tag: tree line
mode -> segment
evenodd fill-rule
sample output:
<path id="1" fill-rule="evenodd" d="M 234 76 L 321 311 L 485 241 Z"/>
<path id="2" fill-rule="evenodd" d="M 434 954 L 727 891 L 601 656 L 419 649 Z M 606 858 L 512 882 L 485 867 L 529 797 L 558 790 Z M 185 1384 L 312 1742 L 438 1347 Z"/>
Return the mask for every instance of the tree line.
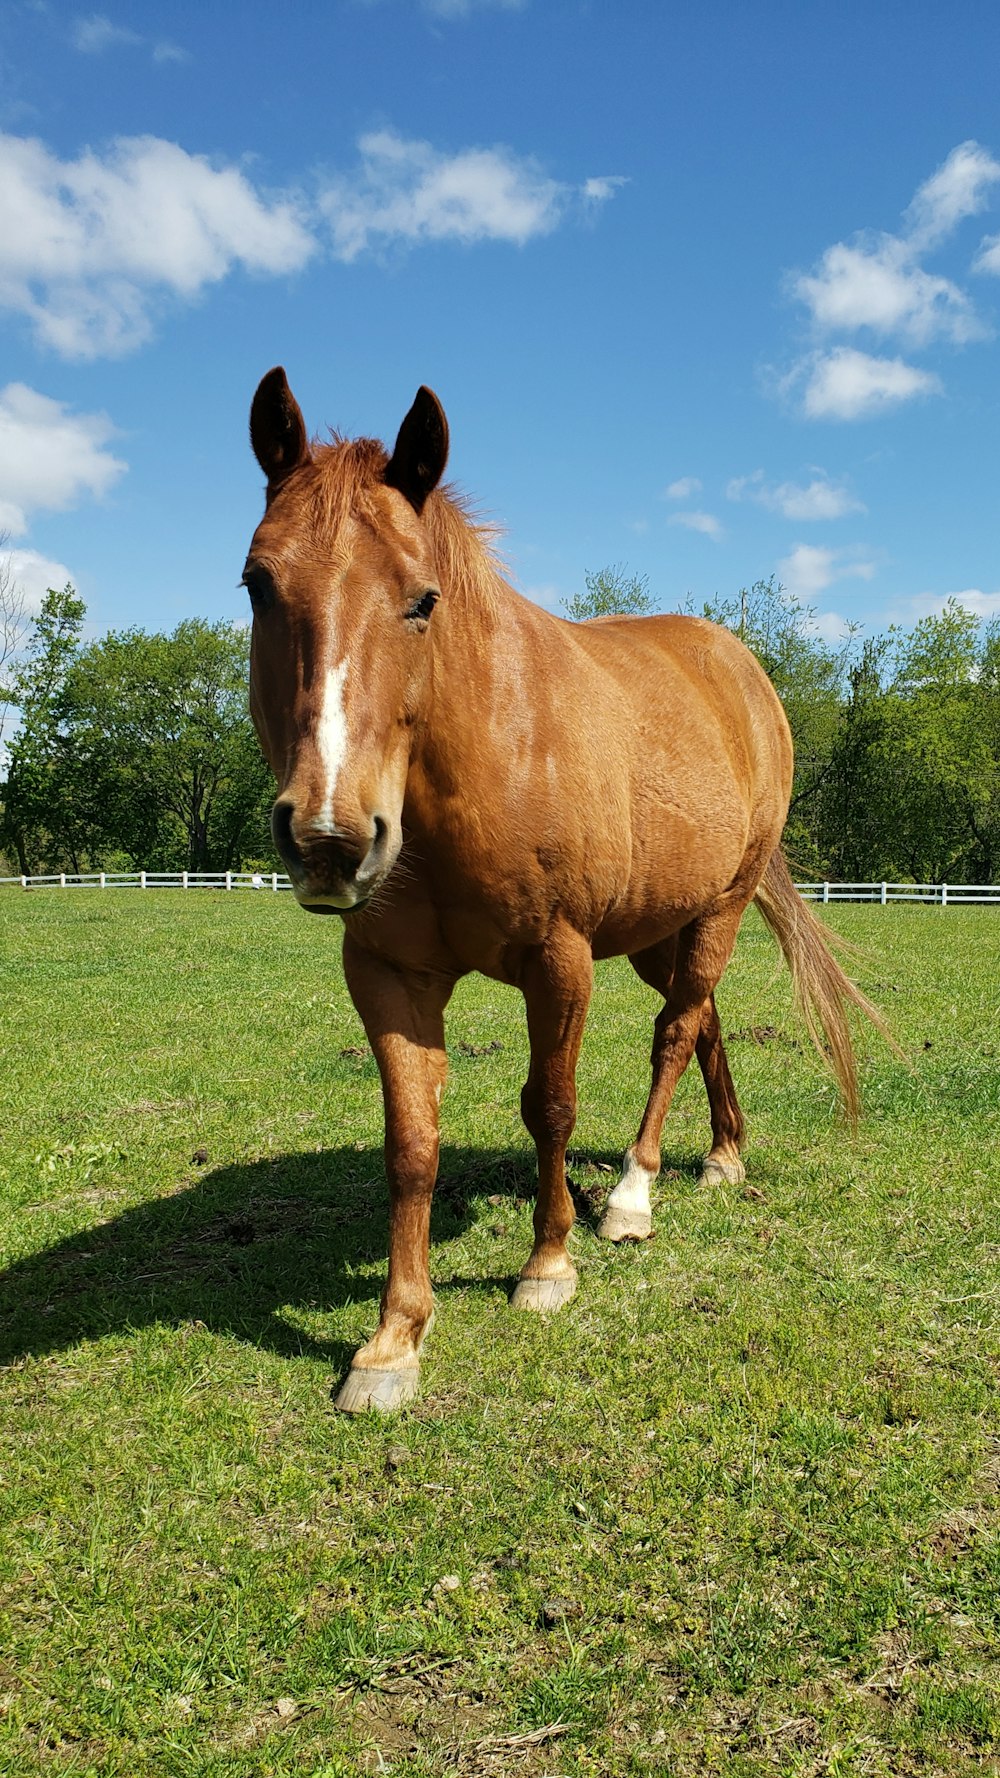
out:
<path id="1" fill-rule="evenodd" d="M 275 867 L 268 822 L 273 786 L 248 716 L 249 634 L 230 624 L 187 620 L 167 636 L 132 628 L 85 641 L 83 600 L 69 587 L 48 593 L 34 624 L 16 631 L 9 603 L 0 625 L 0 742 L 6 737 L 0 788 L 0 874 L 139 868 L 200 871 Z M 1000 873 L 1000 622 L 983 626 L 955 601 L 909 628 L 830 643 L 817 632 L 813 613 L 770 579 L 704 605 L 700 613 L 735 630 L 758 656 L 785 704 L 796 746 L 796 769 L 785 844 L 795 870 L 802 875 L 856 881 L 993 882 Z M 586 576 L 586 591 L 565 607 L 577 619 L 622 612 L 637 616 L 652 609 L 646 582 L 617 567 Z"/>

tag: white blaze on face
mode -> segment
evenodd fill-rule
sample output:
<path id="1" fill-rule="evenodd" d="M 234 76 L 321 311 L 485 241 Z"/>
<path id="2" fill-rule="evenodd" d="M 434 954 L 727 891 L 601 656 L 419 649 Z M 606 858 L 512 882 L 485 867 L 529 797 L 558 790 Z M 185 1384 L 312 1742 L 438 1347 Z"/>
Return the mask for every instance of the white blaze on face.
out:
<path id="1" fill-rule="evenodd" d="M 335 831 L 334 812 L 334 800 L 338 776 L 346 755 L 347 741 L 347 725 L 343 694 L 349 663 L 346 656 L 336 667 L 327 669 L 315 737 L 323 774 L 323 802 L 314 826 L 331 834 Z"/>

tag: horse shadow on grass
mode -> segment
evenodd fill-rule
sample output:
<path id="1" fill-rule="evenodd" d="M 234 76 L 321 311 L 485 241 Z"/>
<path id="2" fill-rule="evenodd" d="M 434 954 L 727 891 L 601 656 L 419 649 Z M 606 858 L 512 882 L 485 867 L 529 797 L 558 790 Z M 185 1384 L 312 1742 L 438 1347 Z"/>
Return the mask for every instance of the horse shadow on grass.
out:
<path id="1" fill-rule="evenodd" d="M 20 1260 L 0 1272 L 0 1366 L 73 1346 L 78 1342 L 155 1324 L 182 1325 L 194 1322 L 286 1356 L 313 1355 L 343 1370 L 349 1363 L 354 1345 L 312 1337 L 285 1318 L 290 1307 L 331 1312 L 351 1302 L 371 1300 L 373 1328 L 385 1270 L 388 1202 L 380 1154 L 350 1146 L 206 1169 L 192 1185 L 142 1204 Z M 443 1146 L 431 1221 L 431 1247 L 462 1235 L 478 1218 L 473 1205 L 484 1198 L 504 1206 L 534 1198 L 534 1159 L 528 1151 Z M 502 1275 L 437 1279 L 435 1289 L 473 1288 L 487 1291 L 514 1281 Z M 574 1186 L 578 1217 L 593 1226 L 604 1189 Z"/>

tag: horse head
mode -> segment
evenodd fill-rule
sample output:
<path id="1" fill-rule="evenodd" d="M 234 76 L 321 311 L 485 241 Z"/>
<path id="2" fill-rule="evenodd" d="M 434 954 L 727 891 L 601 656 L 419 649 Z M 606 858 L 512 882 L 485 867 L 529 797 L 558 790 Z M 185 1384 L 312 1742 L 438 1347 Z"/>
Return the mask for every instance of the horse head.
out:
<path id="1" fill-rule="evenodd" d="M 250 703 L 257 734 L 279 786 L 270 824 L 299 903 L 314 912 L 344 912 L 365 905 L 394 866 L 402 844 L 401 818 L 413 728 L 421 711 L 429 673 L 429 631 L 440 590 L 433 550 L 420 513 L 443 473 L 449 441 L 445 414 L 432 391 L 420 388 L 390 455 L 374 439 L 312 444 L 282 368 L 262 378 L 249 415 L 252 448 L 267 479 L 266 510 L 252 540 L 243 575 L 253 609 Z"/>

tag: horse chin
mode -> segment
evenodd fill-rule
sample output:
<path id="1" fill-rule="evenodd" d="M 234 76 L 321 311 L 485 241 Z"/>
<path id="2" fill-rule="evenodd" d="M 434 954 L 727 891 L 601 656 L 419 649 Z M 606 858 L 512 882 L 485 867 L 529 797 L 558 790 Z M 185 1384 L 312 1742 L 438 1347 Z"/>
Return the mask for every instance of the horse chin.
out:
<path id="1" fill-rule="evenodd" d="M 339 914 L 343 917 L 362 912 L 370 906 L 377 893 L 395 866 L 402 844 L 401 832 L 396 838 L 386 831 L 386 824 L 381 822 L 382 836 L 373 847 L 356 875 L 344 877 L 334 870 L 326 872 L 321 867 L 290 872 L 290 880 L 298 905 L 308 912 L 320 914 Z"/>
<path id="2" fill-rule="evenodd" d="M 296 898 L 300 907 L 306 912 L 323 915 L 337 914 L 345 916 L 355 911 L 361 911 L 369 902 L 371 894 L 335 896 L 331 894 L 311 896 L 297 894 Z"/>

